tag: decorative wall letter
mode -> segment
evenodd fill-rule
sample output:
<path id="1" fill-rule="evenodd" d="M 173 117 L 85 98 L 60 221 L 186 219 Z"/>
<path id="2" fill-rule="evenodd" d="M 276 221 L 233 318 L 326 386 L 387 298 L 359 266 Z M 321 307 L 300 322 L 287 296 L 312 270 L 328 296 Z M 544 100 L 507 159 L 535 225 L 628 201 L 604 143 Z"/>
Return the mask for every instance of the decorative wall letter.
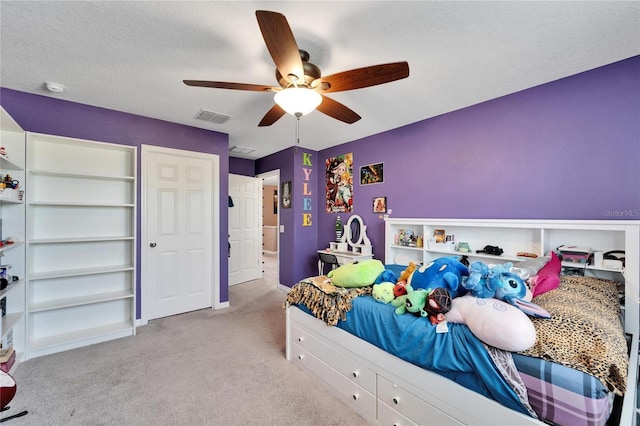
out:
<path id="1" fill-rule="evenodd" d="M 312 197 L 311 199 L 312 192 L 309 186 L 312 170 L 311 153 L 303 153 L 303 166 L 309 166 L 307 167 L 303 167 L 304 178 L 303 187 L 303 211 L 312 211 Z M 312 226 L 312 213 L 303 213 L 303 221 L 302 226 Z"/>

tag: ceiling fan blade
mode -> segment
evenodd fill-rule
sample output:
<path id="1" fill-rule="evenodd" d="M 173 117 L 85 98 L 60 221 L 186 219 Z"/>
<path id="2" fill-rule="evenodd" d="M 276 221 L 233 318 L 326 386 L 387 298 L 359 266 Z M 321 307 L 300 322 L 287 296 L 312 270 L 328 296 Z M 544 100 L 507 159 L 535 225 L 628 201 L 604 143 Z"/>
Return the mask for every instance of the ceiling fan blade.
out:
<path id="1" fill-rule="evenodd" d="M 407 62 L 397 62 L 366 67 L 342 72 L 319 78 L 313 81 L 311 86 L 324 93 L 344 91 L 363 88 L 390 82 L 405 78 L 409 76 L 409 67 Z M 325 89 L 323 87 L 328 83 L 329 87 Z"/>
<path id="2" fill-rule="evenodd" d="M 323 100 L 320 104 L 316 109 L 321 112 L 331 117 L 349 124 L 352 124 L 362 118 L 359 115 L 344 105 L 332 99 L 322 95 Z"/>
<path id="3" fill-rule="evenodd" d="M 251 91 L 265 91 L 269 92 L 274 91 L 274 87 L 270 86 L 251 84 L 238 83 L 226 82 L 208 81 L 200 80 L 183 80 L 184 83 L 189 86 L 206 87 L 212 88 L 229 89 Z"/>
<path id="4" fill-rule="evenodd" d="M 304 81 L 304 71 L 300 54 L 297 44 L 289 25 L 284 15 L 279 13 L 270 11 L 259 10 L 255 13 L 266 45 L 278 71 L 290 82 L 294 84 L 295 80 Z"/>
<path id="5" fill-rule="evenodd" d="M 258 125 L 260 127 L 269 126 L 276 122 L 279 119 L 287 113 L 278 105 L 276 103 L 266 114 L 263 118 Z"/>

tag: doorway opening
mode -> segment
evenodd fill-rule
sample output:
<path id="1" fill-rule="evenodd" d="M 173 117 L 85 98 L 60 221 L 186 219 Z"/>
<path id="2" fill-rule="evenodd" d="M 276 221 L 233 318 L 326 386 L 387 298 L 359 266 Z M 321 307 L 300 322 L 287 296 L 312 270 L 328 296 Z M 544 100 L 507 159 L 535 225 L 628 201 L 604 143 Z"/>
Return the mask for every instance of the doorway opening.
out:
<path id="1" fill-rule="evenodd" d="M 280 196 L 280 185 L 279 170 L 273 170 L 256 176 L 262 180 L 263 205 L 262 210 L 263 214 L 262 219 L 262 256 L 263 278 L 266 282 L 273 283 L 276 288 L 279 284 L 279 247 L 280 211 L 281 207 Z"/>

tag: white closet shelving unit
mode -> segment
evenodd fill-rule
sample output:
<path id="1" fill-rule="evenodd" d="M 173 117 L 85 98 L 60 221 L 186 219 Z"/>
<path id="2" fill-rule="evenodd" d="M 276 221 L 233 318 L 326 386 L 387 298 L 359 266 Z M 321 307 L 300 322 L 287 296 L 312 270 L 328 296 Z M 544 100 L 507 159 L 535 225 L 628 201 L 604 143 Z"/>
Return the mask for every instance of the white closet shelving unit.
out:
<path id="1" fill-rule="evenodd" d="M 27 159 L 28 189 L 26 222 L 27 238 L 27 349 L 29 358 L 135 334 L 136 230 L 136 177 L 137 155 L 135 147 L 32 133 L 27 133 Z"/>
<path id="2" fill-rule="evenodd" d="M 0 291 L 0 300 L 4 300 L 6 311 L 0 322 L 0 332 L 3 347 L 13 347 L 16 353 L 15 361 L 10 371 L 14 371 L 20 361 L 24 359 L 26 326 L 25 311 L 25 210 L 24 198 L 25 162 L 25 132 L 11 117 L 4 109 L 0 107 L 0 144 L 4 149 L 4 154 L 0 154 L 0 173 L 2 177 L 8 174 L 15 180 L 19 180 L 19 186 L 15 189 L 8 188 L 0 190 L 0 216 L 2 220 L 1 233 L 1 240 L 13 240 L 13 244 L 8 244 L 0 246 L 0 265 L 12 266 L 7 271 L 9 284 L 5 289 Z M 15 281 L 10 278 L 14 276 L 19 278 Z"/>

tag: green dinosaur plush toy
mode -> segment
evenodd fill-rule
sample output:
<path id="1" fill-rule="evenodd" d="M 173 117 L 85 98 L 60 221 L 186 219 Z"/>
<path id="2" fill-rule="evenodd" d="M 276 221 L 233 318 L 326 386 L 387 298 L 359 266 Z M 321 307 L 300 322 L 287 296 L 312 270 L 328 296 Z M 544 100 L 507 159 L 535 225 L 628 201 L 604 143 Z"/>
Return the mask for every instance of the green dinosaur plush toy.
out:
<path id="1" fill-rule="evenodd" d="M 406 286 L 407 294 L 397 298 L 393 302 L 398 301 L 398 303 L 393 303 L 396 308 L 395 313 L 399 315 L 408 312 L 425 317 L 429 314 L 424 310 L 430 291 L 431 290 L 419 289 L 415 290 L 409 285 Z M 404 303 L 400 304 L 401 299 Z"/>
<path id="2" fill-rule="evenodd" d="M 395 312 L 396 315 L 400 315 L 405 313 L 406 311 L 406 307 L 405 303 L 407 298 L 407 294 L 404 294 L 397 297 L 391 301 L 391 304 L 396 307 Z"/>
<path id="3" fill-rule="evenodd" d="M 343 265 L 329 272 L 327 275 L 335 286 L 352 288 L 369 286 L 373 284 L 378 276 L 385 270 L 383 263 L 375 259 L 369 259 Z"/>

